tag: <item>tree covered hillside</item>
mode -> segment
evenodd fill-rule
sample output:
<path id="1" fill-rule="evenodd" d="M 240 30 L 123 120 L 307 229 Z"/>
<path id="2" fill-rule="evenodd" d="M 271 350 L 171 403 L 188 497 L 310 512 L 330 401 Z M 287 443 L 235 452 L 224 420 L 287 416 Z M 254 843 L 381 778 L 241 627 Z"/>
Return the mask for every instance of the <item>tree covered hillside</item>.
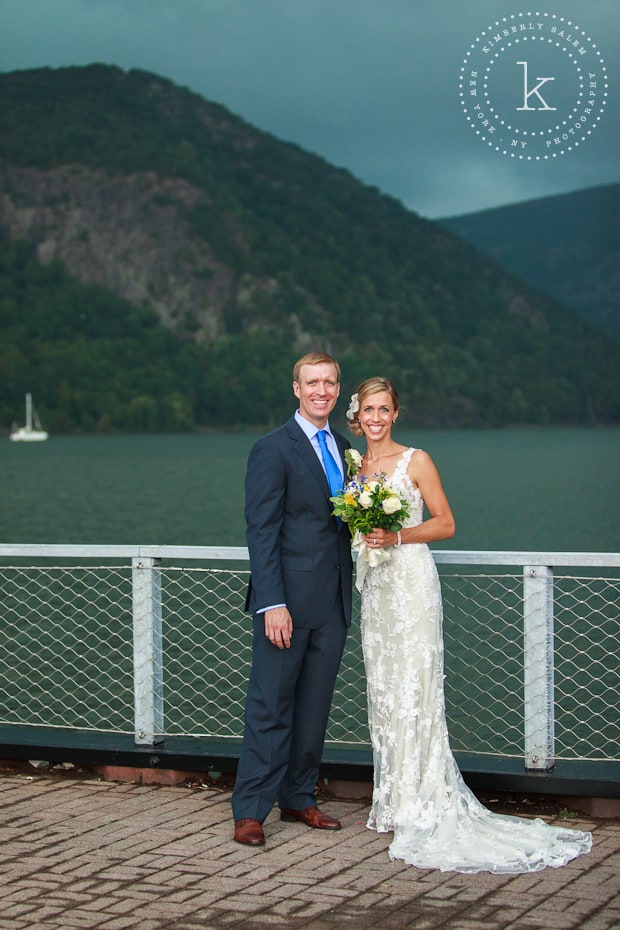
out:
<path id="1" fill-rule="evenodd" d="M 30 389 L 50 431 L 164 429 L 273 424 L 291 412 L 290 371 L 296 356 L 318 348 L 334 352 L 341 360 L 346 395 L 361 378 L 382 372 L 396 379 L 405 407 L 402 420 L 422 425 L 476 426 L 527 423 L 593 423 L 619 420 L 620 350 L 568 309 L 537 292 L 459 238 L 321 159 L 257 130 L 223 108 L 152 74 L 95 65 L 86 68 L 44 69 L 0 75 L 0 232 L 5 242 L 1 263 L 0 422 L 8 427 Z"/>
<path id="2" fill-rule="evenodd" d="M 602 330 L 620 340 L 620 184 L 607 185 L 445 219 L 441 223 L 530 284 L 547 293 Z"/>

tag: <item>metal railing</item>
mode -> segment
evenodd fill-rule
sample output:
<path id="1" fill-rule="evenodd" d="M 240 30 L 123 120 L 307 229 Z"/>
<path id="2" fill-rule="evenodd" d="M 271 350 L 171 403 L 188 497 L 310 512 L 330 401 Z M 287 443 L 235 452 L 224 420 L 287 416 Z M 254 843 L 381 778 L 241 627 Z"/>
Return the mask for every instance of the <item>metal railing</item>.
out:
<path id="1" fill-rule="evenodd" d="M 235 742 L 241 739 L 244 701 L 251 654 L 251 625 L 243 607 L 249 571 L 244 547 L 0 545 L 0 724 L 133 734 L 136 746 L 151 746 L 171 736 L 194 736 Z M 620 637 L 620 554 L 444 551 L 433 552 L 442 580 L 446 666 L 446 705 L 453 750 L 483 756 L 522 758 L 526 769 L 550 769 L 556 760 L 608 761 L 616 758 L 620 739 L 618 642 Z M 326 744 L 346 749 L 368 749 L 364 671 L 358 624 L 355 616 L 338 679 Z"/>

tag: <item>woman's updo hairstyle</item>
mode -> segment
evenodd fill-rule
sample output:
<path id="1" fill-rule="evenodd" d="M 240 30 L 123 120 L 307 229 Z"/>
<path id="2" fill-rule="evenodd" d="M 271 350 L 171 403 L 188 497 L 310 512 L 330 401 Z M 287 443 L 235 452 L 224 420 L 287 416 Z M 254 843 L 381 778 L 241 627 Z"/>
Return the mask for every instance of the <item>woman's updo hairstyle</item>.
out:
<path id="1" fill-rule="evenodd" d="M 350 405 L 346 413 L 348 423 L 348 427 L 351 433 L 358 437 L 363 436 L 363 431 L 360 425 L 358 414 L 368 396 L 381 392 L 386 392 L 390 394 L 395 412 L 399 411 L 399 400 L 398 393 L 392 381 L 384 377 L 378 376 L 367 379 L 360 384 L 352 395 Z"/>

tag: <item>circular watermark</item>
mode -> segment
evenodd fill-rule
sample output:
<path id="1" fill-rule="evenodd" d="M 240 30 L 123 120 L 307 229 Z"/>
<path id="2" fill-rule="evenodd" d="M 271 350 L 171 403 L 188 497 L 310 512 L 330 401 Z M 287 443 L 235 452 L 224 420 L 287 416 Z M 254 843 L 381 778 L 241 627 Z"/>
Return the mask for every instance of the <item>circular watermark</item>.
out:
<path id="1" fill-rule="evenodd" d="M 507 16 L 487 27 L 472 42 L 460 70 L 459 92 L 461 105 L 469 125 L 481 141 L 502 155 L 526 161 L 550 160 L 574 151 L 588 139 L 602 118 L 607 100 L 608 88 L 607 70 L 598 47 L 583 29 L 565 17 L 546 12 L 526 12 Z"/>

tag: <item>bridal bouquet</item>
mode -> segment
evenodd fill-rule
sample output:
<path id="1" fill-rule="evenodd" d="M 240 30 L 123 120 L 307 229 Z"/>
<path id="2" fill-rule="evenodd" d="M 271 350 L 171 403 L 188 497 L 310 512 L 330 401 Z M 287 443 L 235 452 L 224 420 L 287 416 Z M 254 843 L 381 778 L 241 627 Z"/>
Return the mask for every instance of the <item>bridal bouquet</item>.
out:
<path id="1" fill-rule="evenodd" d="M 391 486 L 384 473 L 376 474 L 371 478 L 359 474 L 362 460 L 358 450 L 348 450 L 345 454 L 350 479 L 339 494 L 330 498 L 334 505 L 334 514 L 348 525 L 352 538 L 352 548 L 358 552 L 357 567 L 357 585 L 360 590 L 367 567 L 377 565 L 391 557 L 390 549 L 368 549 L 363 538 L 374 528 L 380 528 L 392 532 L 400 530 L 409 514 L 409 504 L 400 494 L 398 490 Z"/>

